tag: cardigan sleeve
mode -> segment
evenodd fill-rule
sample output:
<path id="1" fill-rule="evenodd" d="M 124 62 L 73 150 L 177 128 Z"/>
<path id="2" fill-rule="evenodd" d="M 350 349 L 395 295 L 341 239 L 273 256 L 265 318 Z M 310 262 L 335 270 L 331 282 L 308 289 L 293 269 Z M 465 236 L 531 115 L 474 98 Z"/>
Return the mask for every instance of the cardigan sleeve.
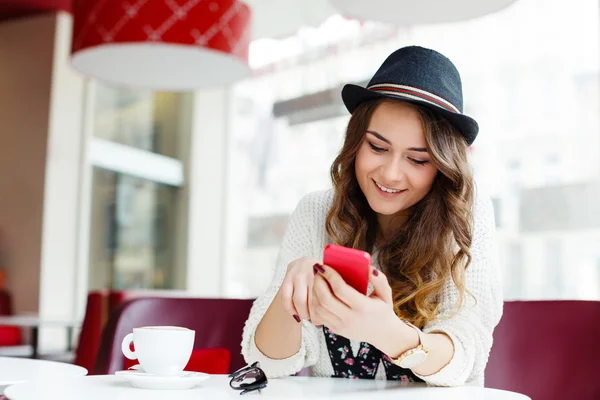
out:
<path id="1" fill-rule="evenodd" d="M 316 192 L 303 197 L 291 216 L 277 257 L 275 273 L 268 288 L 254 303 L 244 327 L 242 341 L 242 354 L 248 364 L 258 360 L 267 377 L 273 378 L 293 375 L 305 367 L 312 366 L 317 362 L 319 354 L 318 332 L 317 328 L 307 321 L 302 321 L 302 341 L 298 352 L 287 359 L 272 359 L 263 354 L 255 344 L 255 333 L 258 325 L 278 292 L 286 273 L 289 263 L 304 256 L 313 255 L 315 237 L 314 236 L 315 227 L 313 227 L 316 214 L 320 205 L 320 196 Z"/>

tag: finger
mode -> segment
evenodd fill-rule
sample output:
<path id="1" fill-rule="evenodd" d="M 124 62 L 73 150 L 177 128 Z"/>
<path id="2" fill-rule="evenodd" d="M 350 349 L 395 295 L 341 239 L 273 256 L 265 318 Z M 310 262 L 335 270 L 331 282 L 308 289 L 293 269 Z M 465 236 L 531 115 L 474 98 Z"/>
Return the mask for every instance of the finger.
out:
<path id="1" fill-rule="evenodd" d="M 310 322 L 314 325 L 318 327 L 323 326 L 323 322 L 320 318 L 317 312 L 316 312 L 318 305 L 315 299 L 312 288 L 309 290 L 308 299 L 308 305 L 310 318 Z"/>
<path id="2" fill-rule="evenodd" d="M 308 298 L 308 294 L 307 287 L 306 283 L 301 281 L 296 281 L 294 284 L 294 292 L 292 297 L 293 305 L 297 313 L 301 319 L 306 320 L 310 319 L 307 302 Z"/>
<path id="3" fill-rule="evenodd" d="M 318 328 L 322 328 L 324 325 L 333 331 L 338 332 L 341 328 L 342 324 L 342 320 L 338 317 L 324 308 L 319 306 L 315 312 L 315 317 L 319 323 L 314 325 Z"/>
<path id="4" fill-rule="evenodd" d="M 333 314 L 339 319 L 344 319 L 345 315 L 350 311 L 349 307 L 334 295 L 327 280 L 318 274 L 315 278 L 313 285 L 313 293 L 316 298 L 318 305 L 318 309 L 322 308 Z"/>
<path id="5" fill-rule="evenodd" d="M 334 295 L 345 304 L 351 308 L 357 308 L 364 300 L 364 296 L 355 289 L 346 283 L 342 277 L 332 268 L 328 266 L 322 266 L 321 269 L 316 268 L 317 275 L 323 277 L 328 283 Z"/>
<path id="6" fill-rule="evenodd" d="M 373 287 L 373 291 L 370 295 L 371 298 L 375 297 L 379 298 L 385 302 L 389 304 L 393 303 L 392 292 L 391 286 L 390 286 L 386 276 L 375 268 L 371 266 L 371 271 L 369 275 L 369 281 Z"/>
<path id="7" fill-rule="evenodd" d="M 316 295 L 314 293 L 314 284 L 310 287 L 308 296 L 309 300 L 308 305 L 309 303 L 309 310 L 310 320 L 312 324 L 319 328 L 323 325 L 325 325 L 325 322 L 322 318 L 317 311 L 322 306 L 318 303 Z"/>
<path id="8" fill-rule="evenodd" d="M 300 322 L 300 318 L 297 311 L 294 306 L 292 299 L 294 288 L 291 281 L 284 281 L 280 289 L 280 295 L 281 303 L 285 311 L 289 314 L 298 322 Z"/>
<path id="9" fill-rule="evenodd" d="M 334 330 L 339 326 L 341 322 L 341 318 L 336 315 L 332 312 L 328 310 L 326 305 L 322 304 L 327 302 L 329 300 L 325 299 L 321 300 L 318 293 L 317 294 L 313 288 L 311 311 L 311 316 L 313 319 L 313 323 L 317 326 L 324 325 Z"/>

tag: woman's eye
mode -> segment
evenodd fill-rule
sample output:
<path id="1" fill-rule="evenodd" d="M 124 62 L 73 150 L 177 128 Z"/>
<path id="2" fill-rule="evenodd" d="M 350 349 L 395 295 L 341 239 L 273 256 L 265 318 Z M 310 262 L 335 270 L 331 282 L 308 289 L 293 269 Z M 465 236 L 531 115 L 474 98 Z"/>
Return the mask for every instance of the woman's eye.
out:
<path id="1" fill-rule="evenodd" d="M 427 161 L 429 160 L 419 160 L 411 158 L 408 159 L 414 164 L 419 165 L 424 165 L 429 162 Z"/>
<path id="2" fill-rule="evenodd" d="M 372 150 L 378 153 L 382 153 L 382 152 L 386 151 L 386 149 L 376 146 L 373 143 L 369 142 L 368 143 Z"/>

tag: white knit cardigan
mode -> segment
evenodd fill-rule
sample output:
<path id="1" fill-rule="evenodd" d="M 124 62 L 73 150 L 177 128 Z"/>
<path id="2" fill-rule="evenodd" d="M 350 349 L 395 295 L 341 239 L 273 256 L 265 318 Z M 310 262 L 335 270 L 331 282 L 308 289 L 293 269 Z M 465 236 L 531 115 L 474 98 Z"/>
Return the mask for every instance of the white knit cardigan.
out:
<path id="1" fill-rule="evenodd" d="M 437 373 L 427 376 L 417 375 L 430 385 L 441 386 L 475 385 L 483 386 L 485 368 L 492 343 L 492 333 L 502 314 L 503 303 L 501 285 L 496 266 L 495 227 L 493 207 L 489 198 L 476 191 L 473 214 L 474 218 L 473 242 L 471 248 L 472 261 L 466 272 L 466 288 L 475 298 L 465 294 L 464 307 L 454 316 L 458 299 L 458 292 L 451 278 L 447 281 L 443 291 L 437 319 L 424 326 L 423 332 L 443 332 L 451 338 L 454 344 L 454 353 L 450 362 Z M 267 290 L 254 303 L 243 331 L 242 353 L 247 363 L 258 361 L 268 377 L 274 378 L 292 375 L 309 366 L 310 375 L 328 377 L 333 375 L 333 370 L 322 330 L 317 328 L 307 321 L 302 321 L 302 340 L 300 350 L 288 359 L 276 360 L 266 357 L 255 345 L 256 328 L 273 300 L 283 280 L 289 263 L 304 256 L 311 256 L 321 261 L 324 248 L 331 240 L 325 229 L 325 220 L 333 199 L 333 190 L 311 193 L 302 198 L 289 221 L 278 256 L 273 279 Z M 385 369 L 380 365 L 376 379 L 385 379 Z M 360 342 L 351 341 L 353 353 L 358 351 Z"/>

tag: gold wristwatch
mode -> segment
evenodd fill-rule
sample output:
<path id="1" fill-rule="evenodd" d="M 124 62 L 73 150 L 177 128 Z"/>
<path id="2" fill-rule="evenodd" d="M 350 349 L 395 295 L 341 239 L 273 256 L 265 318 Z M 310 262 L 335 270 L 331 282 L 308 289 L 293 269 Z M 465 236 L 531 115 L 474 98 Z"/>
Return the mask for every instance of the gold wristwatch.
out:
<path id="1" fill-rule="evenodd" d="M 424 347 L 422 339 L 422 334 L 421 330 L 409 322 L 403 320 L 404 323 L 413 328 L 417 331 L 419 340 L 419 345 L 412 349 L 406 351 L 396 358 L 390 358 L 394 364 L 407 369 L 413 368 L 417 366 L 426 360 L 428 354 L 428 350 Z"/>

